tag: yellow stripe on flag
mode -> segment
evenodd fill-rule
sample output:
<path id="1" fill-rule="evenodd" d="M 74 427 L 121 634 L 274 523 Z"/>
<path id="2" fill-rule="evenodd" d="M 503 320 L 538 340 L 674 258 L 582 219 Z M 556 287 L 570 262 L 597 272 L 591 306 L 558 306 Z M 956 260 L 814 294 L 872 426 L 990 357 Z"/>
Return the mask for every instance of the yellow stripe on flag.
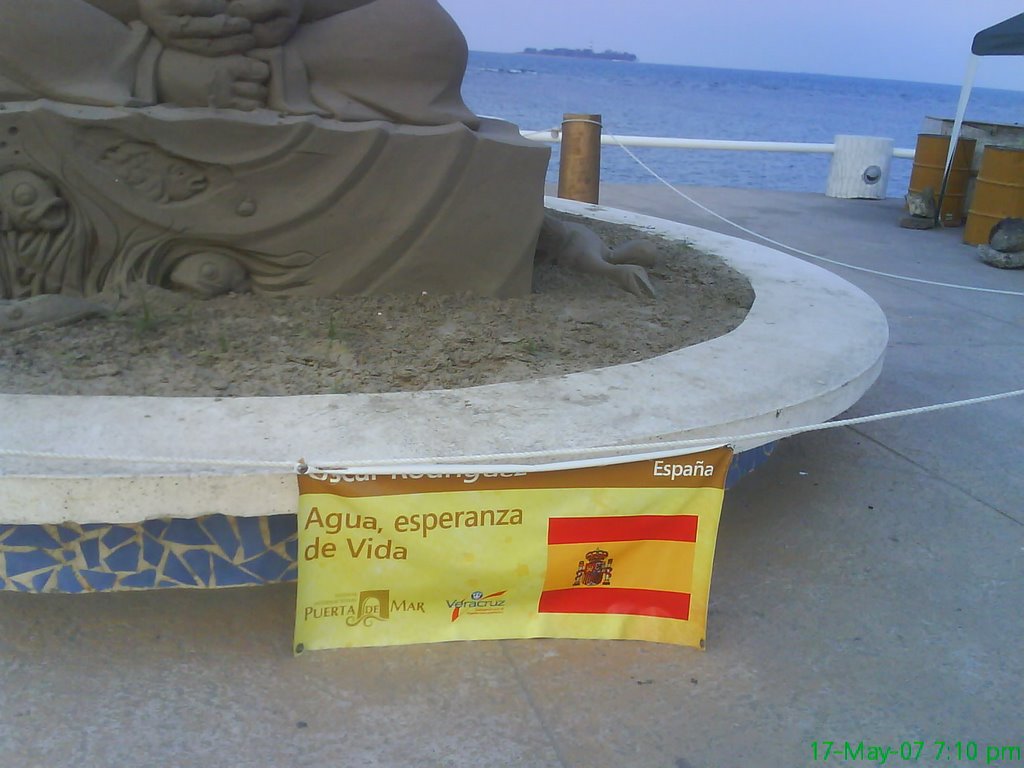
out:
<path id="1" fill-rule="evenodd" d="M 613 565 L 609 586 L 617 588 L 687 592 L 691 591 L 695 544 L 690 542 L 660 541 L 630 541 L 590 544 L 570 544 L 552 545 L 548 547 L 548 563 L 544 591 L 573 588 L 581 562 L 587 564 L 587 554 L 598 549 L 606 551 Z M 599 589 L 603 587 L 576 585 L 576 589 Z"/>

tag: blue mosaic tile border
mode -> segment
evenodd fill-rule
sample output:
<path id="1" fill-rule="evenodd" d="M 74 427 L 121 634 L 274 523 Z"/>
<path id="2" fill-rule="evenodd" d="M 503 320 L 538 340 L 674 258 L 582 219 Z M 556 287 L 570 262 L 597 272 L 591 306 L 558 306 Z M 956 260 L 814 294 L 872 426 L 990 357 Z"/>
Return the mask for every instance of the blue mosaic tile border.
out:
<path id="1" fill-rule="evenodd" d="M 725 489 L 730 489 L 736 486 L 742 478 L 751 473 L 769 459 L 777 448 L 778 442 L 772 442 L 738 454 L 734 456 L 726 481 Z"/>
<path id="2" fill-rule="evenodd" d="M 296 580 L 297 574 L 297 523 L 295 513 L 259 518 L 249 518 L 215 515 L 191 519 L 152 520 L 128 525 L 100 524 L 0 525 L 0 590 L 34 593 L 86 593 L 168 588 L 213 588 L 258 585 Z M 775 442 L 734 456 L 726 482 L 727 490 L 766 461 L 775 450 Z"/>
<path id="3" fill-rule="evenodd" d="M 192 519 L 154 520 L 128 525 L 84 524 L 67 523 L 51 525 L 0 525 L 0 589 L 37 593 L 81 593 L 163 588 L 208 588 L 255 585 L 294 580 L 297 574 L 297 531 L 295 514 L 258 518 L 245 518 L 216 515 Z"/>

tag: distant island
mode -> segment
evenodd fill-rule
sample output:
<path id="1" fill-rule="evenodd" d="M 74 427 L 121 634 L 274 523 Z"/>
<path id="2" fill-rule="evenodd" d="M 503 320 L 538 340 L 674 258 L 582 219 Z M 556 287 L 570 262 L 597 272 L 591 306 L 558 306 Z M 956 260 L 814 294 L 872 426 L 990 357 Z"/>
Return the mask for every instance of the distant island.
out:
<path id="1" fill-rule="evenodd" d="M 636 62 L 637 56 L 631 53 L 611 50 L 609 49 L 602 52 L 597 52 L 590 48 L 582 49 L 557 48 L 551 49 L 539 49 L 530 47 L 523 50 L 523 54 L 556 56 L 617 61 Z"/>

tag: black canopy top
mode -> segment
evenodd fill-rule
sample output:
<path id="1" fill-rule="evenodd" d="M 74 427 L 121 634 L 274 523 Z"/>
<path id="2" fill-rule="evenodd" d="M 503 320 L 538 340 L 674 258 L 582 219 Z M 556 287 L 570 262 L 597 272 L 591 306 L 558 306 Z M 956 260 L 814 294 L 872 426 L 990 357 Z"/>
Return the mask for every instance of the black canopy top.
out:
<path id="1" fill-rule="evenodd" d="M 1022 13 L 981 31 L 975 36 L 972 47 L 972 52 L 976 55 L 982 56 L 995 55 L 1024 55 L 1024 13 Z"/>

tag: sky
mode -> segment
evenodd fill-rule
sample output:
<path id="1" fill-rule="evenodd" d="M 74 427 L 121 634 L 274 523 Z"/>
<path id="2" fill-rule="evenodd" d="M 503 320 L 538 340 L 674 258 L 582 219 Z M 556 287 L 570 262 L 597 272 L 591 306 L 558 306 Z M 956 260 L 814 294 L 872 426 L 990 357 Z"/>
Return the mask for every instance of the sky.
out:
<path id="1" fill-rule="evenodd" d="M 978 31 L 1024 11 L 1024 0 L 439 0 L 462 28 L 472 50 L 510 52 L 529 47 L 609 48 L 634 52 L 643 62 L 840 75 L 957 84 L 963 80 L 974 35 Z M 984 57 L 978 71 L 977 86 L 1024 90 L 1024 57 Z"/>

